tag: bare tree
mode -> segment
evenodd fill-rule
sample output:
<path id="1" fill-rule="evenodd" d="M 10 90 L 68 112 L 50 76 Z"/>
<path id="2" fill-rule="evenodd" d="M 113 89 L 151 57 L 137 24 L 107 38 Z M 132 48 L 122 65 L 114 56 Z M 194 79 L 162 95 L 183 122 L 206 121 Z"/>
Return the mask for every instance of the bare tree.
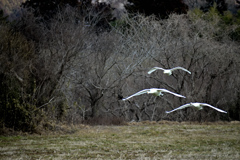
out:
<path id="1" fill-rule="evenodd" d="M 166 115 L 165 110 L 174 108 L 188 102 L 193 102 L 197 101 L 204 102 L 219 106 L 228 111 L 227 105 L 229 101 L 233 101 L 232 97 L 236 97 L 236 92 L 229 95 L 233 86 L 227 87 L 223 84 L 227 84 L 231 81 L 237 82 L 236 75 L 240 74 L 235 70 L 240 58 L 236 55 L 238 48 L 236 44 L 227 38 L 231 28 L 222 32 L 218 24 L 222 22 L 217 16 L 212 23 L 200 18 L 191 19 L 193 15 L 189 14 L 188 16 L 184 15 L 172 15 L 169 19 L 162 21 L 155 21 L 152 19 L 141 19 L 134 28 L 136 32 L 137 36 L 133 37 L 134 41 L 147 46 L 154 46 L 150 51 L 143 63 L 139 64 L 136 70 L 123 87 L 126 88 L 125 95 L 129 95 L 146 88 L 165 88 L 177 93 L 179 93 L 187 97 L 186 99 L 176 98 L 170 95 L 166 95 L 156 98 L 149 95 L 142 95 L 131 99 L 125 104 L 132 111 L 128 113 L 132 119 L 139 120 L 149 119 L 154 120 L 168 119 L 175 120 L 198 120 L 202 119 L 209 120 L 218 119 L 220 115 L 210 110 L 205 110 L 200 113 L 195 112 L 191 110 L 181 111 L 172 115 Z M 150 75 L 147 75 L 147 70 L 155 66 L 169 68 L 181 66 L 193 72 L 191 75 L 177 70 L 172 76 L 167 76 L 157 71 Z M 142 45 L 136 48 L 140 50 Z M 237 83 L 233 83 L 237 88 Z M 228 100 L 225 98 L 229 96 Z M 211 19 L 214 17 L 208 17 Z"/>

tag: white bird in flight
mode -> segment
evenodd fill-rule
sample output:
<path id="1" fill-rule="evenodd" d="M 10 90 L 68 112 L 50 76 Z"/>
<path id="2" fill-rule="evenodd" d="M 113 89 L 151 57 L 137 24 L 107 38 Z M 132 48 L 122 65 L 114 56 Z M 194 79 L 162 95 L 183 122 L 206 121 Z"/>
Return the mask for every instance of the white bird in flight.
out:
<path id="1" fill-rule="evenodd" d="M 200 102 L 192 103 L 193 102 L 186 104 L 179 107 L 170 111 L 166 111 L 166 113 L 170 113 L 175 111 L 178 110 L 183 109 L 187 107 L 194 107 L 198 110 L 204 109 L 203 108 L 203 106 L 207 106 L 216 110 L 223 113 L 227 113 L 227 112 L 213 106 L 206 103 L 198 103 Z"/>
<path id="2" fill-rule="evenodd" d="M 159 67 L 155 67 L 151 69 L 148 71 L 148 74 L 150 74 L 155 71 L 159 69 L 164 71 L 163 72 L 163 73 L 168 75 L 172 75 L 172 71 L 179 69 L 180 69 L 189 73 L 190 74 L 192 73 L 186 69 L 182 67 L 177 67 L 170 69 L 164 69 Z"/>
<path id="3" fill-rule="evenodd" d="M 135 96 L 136 96 L 147 93 L 148 94 L 152 94 L 156 96 L 163 96 L 163 93 L 161 92 L 164 92 L 172 94 L 179 97 L 186 98 L 186 97 L 176 93 L 170 91 L 166 89 L 154 88 L 150 88 L 152 89 L 145 89 L 138 92 L 126 98 L 122 99 L 124 101 L 129 99 Z"/>

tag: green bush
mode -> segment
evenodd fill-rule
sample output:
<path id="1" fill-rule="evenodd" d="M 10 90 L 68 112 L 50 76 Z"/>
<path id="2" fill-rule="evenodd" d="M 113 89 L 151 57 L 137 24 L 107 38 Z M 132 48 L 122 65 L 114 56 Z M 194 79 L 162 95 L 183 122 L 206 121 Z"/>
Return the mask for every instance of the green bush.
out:
<path id="1" fill-rule="evenodd" d="M 230 38 L 231 40 L 238 41 L 240 40 L 240 11 L 238 11 L 238 14 L 234 15 L 229 11 L 226 11 L 222 13 L 224 14 L 220 14 L 216 7 L 216 5 L 215 5 L 209 9 L 207 13 L 206 11 L 205 13 L 201 10 L 197 8 L 194 9 L 190 11 L 189 12 L 188 14 L 191 20 L 196 22 L 197 21 L 202 20 L 200 21 L 205 21 L 206 25 L 209 26 L 206 31 L 206 32 L 210 33 L 208 32 L 214 33 L 210 35 L 214 38 L 217 40 L 221 40 L 224 36 L 226 39 L 226 37 Z"/>
<path id="2" fill-rule="evenodd" d="M 0 49 L 0 61 L 1 65 L 0 74 L 0 89 L 0 121 L 1 125 L 16 130 L 29 131 L 33 131 L 35 127 L 34 120 L 35 118 L 32 111 L 36 109 L 36 107 L 32 100 L 31 96 L 31 92 L 30 73 L 28 67 L 32 58 L 33 48 L 32 44 L 25 39 L 20 33 L 14 32 L 11 28 L 9 24 L 2 24 L 0 27 L 1 28 L 0 35 L 1 38 L 0 43 L 1 48 Z"/>

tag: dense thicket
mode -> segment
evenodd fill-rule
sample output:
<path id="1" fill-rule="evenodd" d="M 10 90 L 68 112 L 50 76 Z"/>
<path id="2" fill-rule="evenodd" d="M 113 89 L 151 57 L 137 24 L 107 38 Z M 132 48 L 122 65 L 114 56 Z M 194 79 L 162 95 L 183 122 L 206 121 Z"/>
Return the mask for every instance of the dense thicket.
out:
<path id="1" fill-rule="evenodd" d="M 223 14 L 223 12 L 227 10 L 228 6 L 227 8 L 227 2 L 226 4 L 225 0 L 206 0 L 206 5 L 202 6 L 201 9 L 206 12 L 207 11 L 212 7 L 215 5 L 216 5 L 216 9 L 222 14 Z"/>
<path id="2" fill-rule="evenodd" d="M 221 15 L 213 7 L 209 12 L 204 13 L 197 9 L 181 15 L 171 14 L 168 19 L 156 21 L 155 17 L 134 16 L 130 18 L 126 17 L 115 22 L 111 29 L 106 32 L 96 32 L 96 23 L 91 23 L 87 26 L 85 20 L 86 15 L 80 14 L 78 9 L 69 6 L 57 13 L 47 25 L 38 21 L 38 17 L 34 17 L 32 12 L 27 11 L 17 23 L 12 24 L 0 23 L 0 62 L 1 66 L 0 71 L 1 88 L 0 93 L 0 120 L 1 126 L 27 131 L 34 131 L 45 128 L 54 128 L 58 122 L 72 124 L 103 120 L 117 123 L 122 119 L 128 121 L 157 120 L 195 121 L 240 120 L 240 111 L 239 68 L 240 62 L 239 43 L 238 24 L 239 17 L 230 16 L 230 13 Z M 135 97 L 126 102 L 122 101 L 122 97 L 128 96 L 140 90 L 153 87 L 158 88 L 164 88 L 188 97 L 184 100 L 167 94 L 162 97 L 156 97 L 149 95 L 143 95 Z M 191 107 L 168 115 L 164 112 L 190 102 L 206 102 L 227 111 L 228 114 L 219 113 L 209 108 L 205 108 L 201 111 L 194 111 Z M 177 70 L 172 76 L 165 76 L 159 70 L 148 76 L 147 71 L 154 66 L 169 68 L 177 66 L 185 67 L 191 71 L 191 75 Z"/>
<path id="3" fill-rule="evenodd" d="M 7 20 L 7 16 L 5 16 L 3 10 L 0 10 L 0 23 L 5 23 Z"/>
<path id="4" fill-rule="evenodd" d="M 148 16 L 150 15 L 154 15 L 159 18 L 167 18 L 171 13 L 180 14 L 187 13 L 188 7 L 183 1 L 184 0 L 163 0 L 159 1 L 155 0 L 127 0 L 132 4 L 126 7 L 130 13 L 140 13 L 144 14 Z"/>
<path id="5" fill-rule="evenodd" d="M 34 17 L 37 17 L 38 21 L 38 22 L 45 23 L 46 26 L 54 18 L 52 17 L 56 17 L 56 14 L 60 12 L 65 8 L 69 6 L 73 7 L 76 13 L 77 14 L 81 15 L 81 17 L 77 16 L 73 16 L 75 17 L 75 23 L 85 23 L 85 25 L 92 25 L 96 26 L 97 32 L 101 32 L 103 30 L 109 30 L 110 26 L 109 27 L 109 22 L 114 18 L 112 14 L 113 7 L 112 9 L 109 4 L 105 3 L 98 3 L 94 5 L 91 0 L 80 0 L 82 1 L 74 0 L 47 0 L 43 1 L 39 0 L 29 0 L 22 4 L 22 7 L 28 10 L 34 14 Z"/>
<path id="6" fill-rule="evenodd" d="M 76 7 L 78 4 L 79 3 L 78 0 L 43 0 L 45 1 L 37 0 L 27 0 L 26 2 L 22 3 L 22 7 L 30 9 L 32 9 L 33 12 L 35 16 L 40 17 L 40 16 L 47 20 L 51 19 L 61 8 L 67 6 L 65 5 L 70 5 L 74 7 Z M 91 2 L 88 0 L 89 4 Z M 85 1 L 87 0 L 83 0 Z"/>

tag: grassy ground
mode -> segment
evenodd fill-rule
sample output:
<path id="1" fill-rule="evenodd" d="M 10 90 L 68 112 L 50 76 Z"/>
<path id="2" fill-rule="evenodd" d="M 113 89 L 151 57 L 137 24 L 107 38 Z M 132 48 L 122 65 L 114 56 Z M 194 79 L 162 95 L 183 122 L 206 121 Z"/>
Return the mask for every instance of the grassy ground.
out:
<path id="1" fill-rule="evenodd" d="M 221 159 L 236 160 L 240 159 L 240 123 L 238 122 L 223 123 L 223 122 L 203 124 L 194 123 L 152 122 L 144 122 L 140 123 L 132 123 L 122 126 L 82 126 L 72 134 L 56 134 L 13 136 L 0 136 L 0 159 L 55 159 L 199 159 Z"/>

